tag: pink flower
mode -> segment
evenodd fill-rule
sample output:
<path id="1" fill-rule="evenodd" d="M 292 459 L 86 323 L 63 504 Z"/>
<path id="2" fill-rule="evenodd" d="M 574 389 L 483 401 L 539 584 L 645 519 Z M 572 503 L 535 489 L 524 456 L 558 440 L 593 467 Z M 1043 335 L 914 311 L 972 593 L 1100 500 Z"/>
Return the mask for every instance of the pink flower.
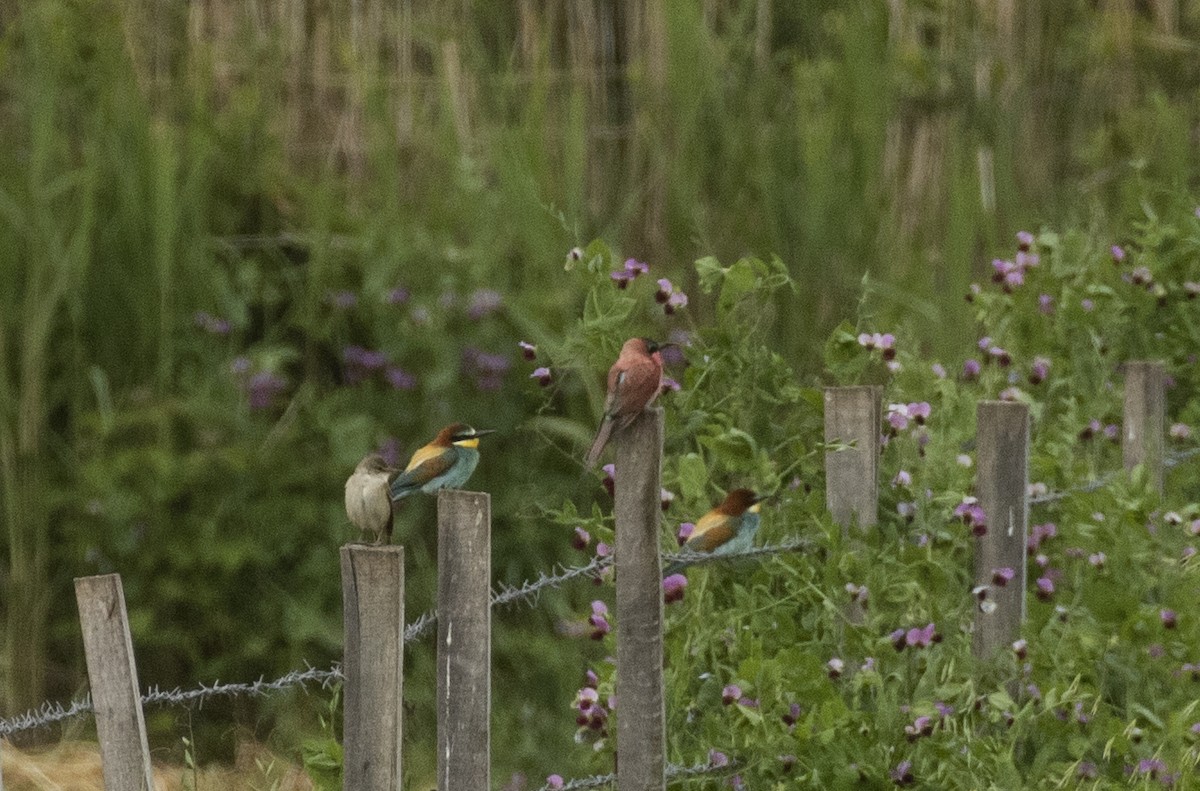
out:
<path id="1" fill-rule="evenodd" d="M 735 684 L 731 684 L 724 687 L 722 694 L 722 704 L 728 706 L 738 701 L 742 696 L 742 691 L 740 687 Z"/>
<path id="2" fill-rule="evenodd" d="M 549 386 L 552 382 L 552 373 L 549 367 L 537 367 L 530 375 L 530 378 L 533 378 L 537 380 L 540 386 L 545 387 Z"/>
<path id="3" fill-rule="evenodd" d="M 694 524 L 690 522 L 683 522 L 680 526 L 677 532 L 677 541 L 679 546 L 684 545 L 690 536 L 691 536 L 694 529 Z"/>
<path id="4" fill-rule="evenodd" d="M 537 346 L 524 341 L 521 341 L 517 344 L 521 351 L 524 359 L 531 361 L 536 358 Z"/>
<path id="5" fill-rule="evenodd" d="M 682 600 L 684 596 L 684 591 L 687 585 L 687 580 L 685 576 L 681 574 L 674 574 L 664 578 L 662 585 L 664 592 L 664 603 L 669 604 Z"/>

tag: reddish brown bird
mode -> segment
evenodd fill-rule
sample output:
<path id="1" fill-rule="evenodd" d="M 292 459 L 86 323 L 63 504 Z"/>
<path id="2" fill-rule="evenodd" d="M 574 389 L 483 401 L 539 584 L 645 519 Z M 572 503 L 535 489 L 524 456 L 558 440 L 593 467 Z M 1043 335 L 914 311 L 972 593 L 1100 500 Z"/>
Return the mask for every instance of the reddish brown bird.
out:
<path id="1" fill-rule="evenodd" d="M 595 439 L 585 459 L 585 466 L 589 469 L 595 466 L 613 430 L 626 427 L 647 407 L 653 402 L 662 388 L 663 362 L 660 352 L 662 346 L 651 339 L 636 337 L 626 341 L 617 360 L 609 370 L 608 379 L 608 388 L 603 417 Z"/>

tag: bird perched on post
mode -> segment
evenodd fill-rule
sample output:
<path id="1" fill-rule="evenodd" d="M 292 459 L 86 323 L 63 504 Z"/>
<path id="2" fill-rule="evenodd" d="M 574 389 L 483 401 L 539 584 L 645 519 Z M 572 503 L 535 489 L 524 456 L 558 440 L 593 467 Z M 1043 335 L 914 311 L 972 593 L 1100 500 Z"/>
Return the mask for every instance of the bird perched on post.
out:
<path id="1" fill-rule="evenodd" d="M 723 555 L 744 551 L 752 546 L 754 535 L 760 525 L 760 502 L 762 498 L 749 489 L 734 489 L 729 492 L 723 502 L 711 510 L 697 521 L 691 535 L 683 546 L 685 551 Z M 686 563 L 676 562 L 666 568 L 665 575 L 673 574 L 685 567 Z"/>
<path id="2" fill-rule="evenodd" d="M 480 456 L 477 449 L 480 437 L 494 432 L 490 429 L 475 429 L 462 423 L 454 423 L 443 428 L 432 441 L 415 452 L 403 472 L 399 473 L 390 483 L 390 496 L 392 501 L 398 501 L 418 491 L 430 494 L 442 488 L 458 488 L 468 480 L 478 464 Z"/>
<path id="3" fill-rule="evenodd" d="M 651 339 L 636 337 L 628 340 L 623 344 L 619 357 L 609 370 L 607 382 L 607 394 L 601 423 L 592 445 L 585 459 L 586 468 L 591 469 L 597 462 L 613 430 L 626 427 L 647 407 L 654 401 L 662 387 L 663 365 L 660 349 L 673 344 L 659 344 Z"/>
<path id="4" fill-rule="evenodd" d="M 390 543 L 393 526 L 392 506 L 389 491 L 390 483 L 399 471 L 389 466 L 380 454 L 372 453 L 361 460 L 345 485 L 345 506 L 348 518 L 363 534 L 374 534 L 376 545 L 386 541 Z"/>

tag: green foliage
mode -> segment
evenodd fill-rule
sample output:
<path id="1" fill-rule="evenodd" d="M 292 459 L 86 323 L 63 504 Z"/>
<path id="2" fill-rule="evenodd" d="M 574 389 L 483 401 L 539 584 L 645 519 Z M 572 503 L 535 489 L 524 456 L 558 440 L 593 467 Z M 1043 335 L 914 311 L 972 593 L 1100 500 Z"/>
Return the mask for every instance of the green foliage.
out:
<path id="1" fill-rule="evenodd" d="M 958 373 L 967 358 L 982 360 L 979 375 L 936 371 L 904 325 L 895 329 L 894 355 L 875 347 L 869 322 L 836 328 L 827 345 L 829 382 L 881 382 L 890 416 L 918 414 L 909 405 L 928 402 L 930 417 L 884 423 L 882 523 L 862 537 L 846 537 L 824 514 L 818 468 L 819 400 L 809 397 L 797 374 L 762 343 L 775 326 L 771 312 L 744 307 L 770 305 L 789 281 L 767 262 L 746 259 L 726 268 L 710 257 L 696 262 L 701 285 L 717 298 L 715 320 L 689 337 L 683 387 L 663 396 L 669 427 L 663 482 L 678 494 L 665 507 L 663 550 L 675 549 L 675 526 L 695 519 L 736 484 L 781 493 L 764 511 L 763 543 L 804 536 L 817 544 L 814 552 L 698 567 L 689 573 L 684 601 L 667 607 L 667 700 L 670 761 L 704 762 L 713 749 L 730 756 L 745 787 L 887 787 L 909 770 L 920 788 L 1075 787 L 1142 787 L 1152 781 L 1188 789 L 1198 763 L 1195 694 L 1200 626 L 1193 612 L 1200 505 L 1188 494 L 1200 479 L 1193 464 L 1174 469 L 1164 498 L 1154 493 L 1142 467 L 1098 490 L 1033 507 L 1025 645 L 982 663 L 971 656 L 971 626 L 985 607 L 972 591 L 972 531 L 952 511 L 972 491 L 974 410 L 980 399 L 997 397 L 1028 402 L 1032 417 L 1031 473 L 1037 489 L 1060 489 L 1121 466 L 1117 443 L 1120 417 L 1118 360 L 1162 358 L 1172 375 L 1170 416 L 1195 415 L 1195 324 L 1200 276 L 1200 219 L 1185 200 L 1146 215 L 1121 251 L 1093 233 L 1044 231 L 996 271 L 1021 273 L 971 290 L 982 343 L 967 337 L 945 368 Z M 617 709 L 608 702 L 617 668 L 605 662 L 592 665 L 601 724 L 579 728 L 584 743 L 563 775 L 609 770 Z M 611 526 L 604 508 L 587 518 L 570 507 L 557 515 L 610 541 Z M 907 631 L 933 623 L 938 636 L 927 647 L 914 646 Z M 572 709 L 595 712 L 585 685 Z M 1053 594 L 1039 598 L 1036 577 L 1053 581 Z M 566 341 L 590 332 L 586 316 Z M 597 279 L 592 291 L 613 288 Z"/>

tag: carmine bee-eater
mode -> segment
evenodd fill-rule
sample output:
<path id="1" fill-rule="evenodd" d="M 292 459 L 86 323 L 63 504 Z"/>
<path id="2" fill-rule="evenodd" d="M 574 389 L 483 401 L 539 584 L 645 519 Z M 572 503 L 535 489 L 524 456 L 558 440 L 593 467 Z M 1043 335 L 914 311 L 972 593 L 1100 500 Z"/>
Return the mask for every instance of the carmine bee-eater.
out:
<path id="1" fill-rule="evenodd" d="M 734 489 L 729 492 L 723 502 L 711 510 L 697 521 L 691 535 L 683 546 L 685 551 L 723 555 L 744 551 L 752 546 L 754 535 L 760 525 L 760 497 L 749 489 Z M 665 575 L 673 574 L 685 567 L 685 563 L 677 562 L 667 567 Z"/>
<path id="2" fill-rule="evenodd" d="M 388 490 L 391 481 L 399 471 L 389 466 L 381 455 L 374 453 L 363 458 L 345 484 L 345 506 L 348 518 L 363 534 L 374 534 L 376 545 L 386 541 L 390 543 L 393 525 L 392 505 Z"/>
<path id="3" fill-rule="evenodd" d="M 653 402 L 662 388 L 663 362 L 660 352 L 662 345 L 650 339 L 634 337 L 623 344 L 619 357 L 609 370 L 607 382 L 607 393 L 602 420 L 595 438 L 585 460 L 586 468 L 591 469 L 597 462 L 614 429 L 623 428 Z"/>
<path id="4" fill-rule="evenodd" d="M 493 429 L 475 429 L 462 423 L 454 423 L 443 428 L 431 442 L 416 451 L 411 458 L 406 468 L 390 482 L 390 500 L 397 501 L 418 491 L 430 494 L 442 488 L 458 488 L 468 480 L 478 464 L 479 458 L 478 446 L 480 437 L 492 433 Z"/>

